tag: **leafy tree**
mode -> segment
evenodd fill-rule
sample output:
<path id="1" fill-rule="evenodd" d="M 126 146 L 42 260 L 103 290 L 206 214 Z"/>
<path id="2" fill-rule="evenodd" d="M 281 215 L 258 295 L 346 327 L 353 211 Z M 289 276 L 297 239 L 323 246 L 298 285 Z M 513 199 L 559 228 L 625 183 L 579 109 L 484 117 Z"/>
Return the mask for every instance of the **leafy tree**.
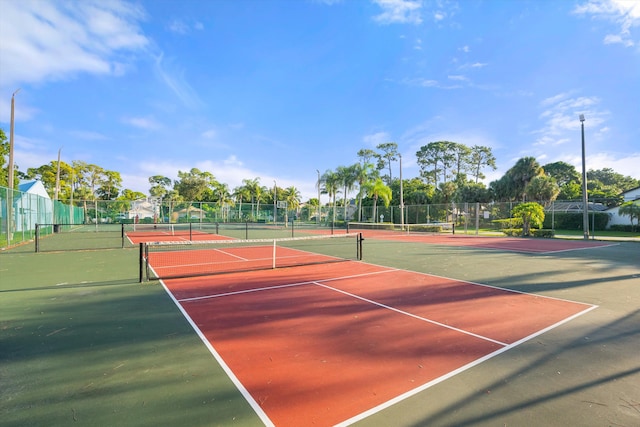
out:
<path id="1" fill-rule="evenodd" d="M 118 200 L 132 201 L 144 199 L 147 198 L 145 194 L 141 192 L 135 191 L 129 189 L 125 189 L 122 191 L 122 195 L 118 197 Z"/>
<path id="2" fill-rule="evenodd" d="M 559 200 L 577 200 L 581 198 L 582 192 L 582 187 L 580 183 L 575 181 L 570 181 L 560 187 L 560 192 L 557 198 Z"/>
<path id="3" fill-rule="evenodd" d="M 562 187 L 572 182 L 581 183 L 581 176 L 574 166 L 562 161 L 557 161 L 559 162 L 550 163 L 543 166 L 544 171 L 547 176 L 553 177 L 556 181 L 559 187 Z"/>
<path id="4" fill-rule="evenodd" d="M 0 127 L 0 169 L 2 172 L 0 175 L 0 186 L 7 187 L 8 185 L 8 170 L 6 174 L 4 170 L 8 168 L 8 158 L 10 150 L 10 145 L 4 130 Z"/>
<path id="5" fill-rule="evenodd" d="M 484 179 L 486 176 L 482 172 L 483 168 L 488 167 L 493 170 L 497 169 L 495 156 L 494 158 L 490 147 L 474 145 L 471 149 L 470 160 L 469 158 L 471 175 L 475 178 L 475 182 L 478 183 L 479 179 Z"/>
<path id="6" fill-rule="evenodd" d="M 479 183 L 473 182 L 464 182 L 457 185 L 455 196 L 455 200 L 462 202 L 475 202 L 486 203 L 491 201 L 491 192 L 486 188 L 484 184 Z"/>
<path id="7" fill-rule="evenodd" d="M 424 183 L 423 181 L 418 178 L 411 178 L 413 179 L 403 180 L 403 193 L 405 205 L 417 205 L 429 203 L 433 198 L 435 193 L 435 189 L 432 185 Z M 399 180 L 398 182 L 397 189 L 398 199 L 399 201 Z"/>
<path id="8" fill-rule="evenodd" d="M 543 225 L 545 215 L 543 207 L 539 204 L 534 202 L 520 203 L 512 209 L 512 218 L 521 218 L 523 223 L 523 236 L 530 236 L 531 225 L 539 228 Z"/>
<path id="9" fill-rule="evenodd" d="M 36 168 L 28 168 L 26 175 L 27 179 L 36 179 L 40 180 L 52 199 L 55 195 L 56 179 L 58 172 L 58 161 L 56 160 Z M 60 162 L 59 189 L 58 199 L 64 201 L 69 199 L 71 192 L 71 187 L 70 182 L 73 175 L 73 168 L 68 164 L 62 161 Z"/>
<path id="10" fill-rule="evenodd" d="M 178 171 L 178 176 L 179 180 L 174 183 L 174 188 L 182 196 L 185 201 L 193 202 L 194 201 L 202 201 L 205 194 L 213 189 L 217 183 L 217 182 L 214 176 L 209 172 L 203 172 L 196 168 L 192 168 L 189 172 Z"/>
<path id="11" fill-rule="evenodd" d="M 389 173 L 387 181 L 388 185 L 392 180 L 392 176 L 391 161 L 398 161 L 398 148 L 397 143 L 393 142 L 386 143 L 381 143 L 375 147 L 383 153 L 378 155 L 380 166 L 387 167 Z M 382 170 L 382 167 L 377 168 Z"/>
<path id="12" fill-rule="evenodd" d="M 633 223 L 635 218 L 636 224 L 640 224 L 640 202 L 636 201 L 630 201 L 622 204 L 619 208 L 618 213 L 622 216 L 629 216 L 632 227 L 632 230 L 636 231 Z"/>
<path id="13" fill-rule="evenodd" d="M 151 184 L 151 188 L 149 190 L 149 194 L 154 197 L 158 197 L 162 198 L 168 193 L 172 183 L 171 179 L 167 177 L 160 175 L 155 175 L 148 178 L 149 183 Z"/>
<path id="14" fill-rule="evenodd" d="M 357 156 L 359 157 L 361 165 L 362 164 L 369 164 L 371 159 L 373 159 L 378 158 L 378 154 L 373 150 L 369 149 L 362 149 L 358 151 Z"/>
<path id="15" fill-rule="evenodd" d="M 441 182 L 446 182 L 450 176 L 450 170 L 454 167 L 456 158 L 456 143 L 447 141 L 432 142 L 422 147 L 416 152 L 417 162 L 420 167 L 420 175 L 429 184 L 437 185 Z"/>
<path id="16" fill-rule="evenodd" d="M 114 171 L 104 170 L 103 175 L 100 186 L 97 191 L 99 197 L 104 200 L 112 200 L 118 195 L 119 189 L 122 184 L 122 179 L 119 172 Z"/>
<path id="17" fill-rule="evenodd" d="M 463 178 L 470 169 L 472 150 L 464 144 L 454 143 L 453 150 L 453 155 L 454 159 L 453 162 L 454 178 L 458 180 L 458 177 Z"/>
<path id="18" fill-rule="evenodd" d="M 604 188 L 610 189 L 611 193 L 619 194 L 640 186 L 640 180 L 617 173 L 610 168 L 605 168 L 600 170 L 591 170 L 587 171 L 587 182 L 590 183 L 594 181 L 601 183 Z"/>

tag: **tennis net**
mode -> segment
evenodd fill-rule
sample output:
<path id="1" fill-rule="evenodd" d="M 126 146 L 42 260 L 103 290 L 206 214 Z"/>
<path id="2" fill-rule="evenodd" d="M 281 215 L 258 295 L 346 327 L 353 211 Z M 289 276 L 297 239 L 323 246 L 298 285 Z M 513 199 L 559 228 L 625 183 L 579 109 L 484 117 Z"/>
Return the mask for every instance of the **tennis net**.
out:
<path id="1" fill-rule="evenodd" d="M 346 234 L 327 235 L 269 239 L 154 242 L 140 243 L 140 281 L 221 274 L 226 273 L 300 266 L 362 259 L 362 238 L 360 234 Z"/>
<path id="2" fill-rule="evenodd" d="M 441 222 L 414 224 L 377 223 L 363 222 L 349 222 L 347 225 L 347 232 L 350 233 L 354 232 L 373 231 L 380 232 L 381 234 L 388 233 L 422 234 L 443 234 L 441 233 L 455 234 L 455 223 Z"/>

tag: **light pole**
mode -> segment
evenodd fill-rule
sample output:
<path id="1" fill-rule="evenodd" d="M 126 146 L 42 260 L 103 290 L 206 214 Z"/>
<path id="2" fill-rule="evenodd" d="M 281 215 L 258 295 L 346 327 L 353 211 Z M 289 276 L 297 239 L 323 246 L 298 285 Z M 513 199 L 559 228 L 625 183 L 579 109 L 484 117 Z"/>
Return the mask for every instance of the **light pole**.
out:
<path id="1" fill-rule="evenodd" d="M 400 153 L 399 156 L 399 166 L 400 172 L 399 170 L 400 184 L 400 200 L 401 222 L 401 229 L 404 230 L 404 208 L 403 187 L 402 166 L 402 157 Z"/>
<path id="2" fill-rule="evenodd" d="M 8 176 L 8 186 L 10 190 L 13 190 L 14 178 L 13 167 L 14 169 L 14 122 L 15 96 L 21 89 L 17 89 L 12 95 L 11 101 L 10 122 L 10 140 L 9 153 Z"/>
<path id="3" fill-rule="evenodd" d="M 581 123 L 582 155 L 582 191 L 583 213 L 583 236 L 585 240 L 589 239 L 588 207 L 587 184 L 586 166 L 585 153 L 585 145 L 584 124 L 585 118 L 583 114 L 580 114 L 579 118 Z"/>
<path id="4" fill-rule="evenodd" d="M 7 234 L 8 246 L 10 245 L 13 237 L 12 233 L 13 227 L 13 198 L 14 176 L 14 116 L 15 96 L 21 89 L 17 89 L 12 95 L 11 101 L 10 120 L 10 135 L 8 167 L 7 171 L 8 173 L 8 180 L 7 180 L 9 191 L 8 189 L 7 206 Z"/>

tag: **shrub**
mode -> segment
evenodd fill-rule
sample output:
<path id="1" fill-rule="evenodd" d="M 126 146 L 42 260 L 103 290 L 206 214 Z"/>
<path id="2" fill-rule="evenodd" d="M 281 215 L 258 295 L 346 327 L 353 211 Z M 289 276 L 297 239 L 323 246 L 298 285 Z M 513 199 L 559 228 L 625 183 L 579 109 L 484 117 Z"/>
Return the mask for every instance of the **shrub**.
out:
<path id="1" fill-rule="evenodd" d="M 522 237 L 523 235 L 523 229 L 521 228 L 505 228 L 501 230 L 505 235 L 512 237 Z"/>
<path id="2" fill-rule="evenodd" d="M 535 230 L 531 230 L 533 237 L 540 238 L 553 238 L 555 234 L 554 230 L 548 229 L 533 229 Z"/>

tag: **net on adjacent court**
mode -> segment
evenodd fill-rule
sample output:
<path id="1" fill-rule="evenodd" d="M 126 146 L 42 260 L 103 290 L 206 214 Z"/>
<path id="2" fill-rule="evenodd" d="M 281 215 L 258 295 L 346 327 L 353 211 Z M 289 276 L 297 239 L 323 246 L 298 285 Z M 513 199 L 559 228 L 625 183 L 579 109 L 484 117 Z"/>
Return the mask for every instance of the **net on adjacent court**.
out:
<path id="1" fill-rule="evenodd" d="M 220 274 L 224 273 L 290 267 L 362 259 L 362 239 L 360 234 L 347 234 L 312 236 L 272 239 L 155 242 L 140 243 L 140 281 Z"/>
<path id="2" fill-rule="evenodd" d="M 447 222 L 412 224 L 377 223 L 365 222 L 349 222 L 347 228 L 348 233 L 354 232 L 373 231 L 380 232 L 382 235 L 384 232 L 393 233 L 420 234 L 455 234 L 455 224 Z"/>

